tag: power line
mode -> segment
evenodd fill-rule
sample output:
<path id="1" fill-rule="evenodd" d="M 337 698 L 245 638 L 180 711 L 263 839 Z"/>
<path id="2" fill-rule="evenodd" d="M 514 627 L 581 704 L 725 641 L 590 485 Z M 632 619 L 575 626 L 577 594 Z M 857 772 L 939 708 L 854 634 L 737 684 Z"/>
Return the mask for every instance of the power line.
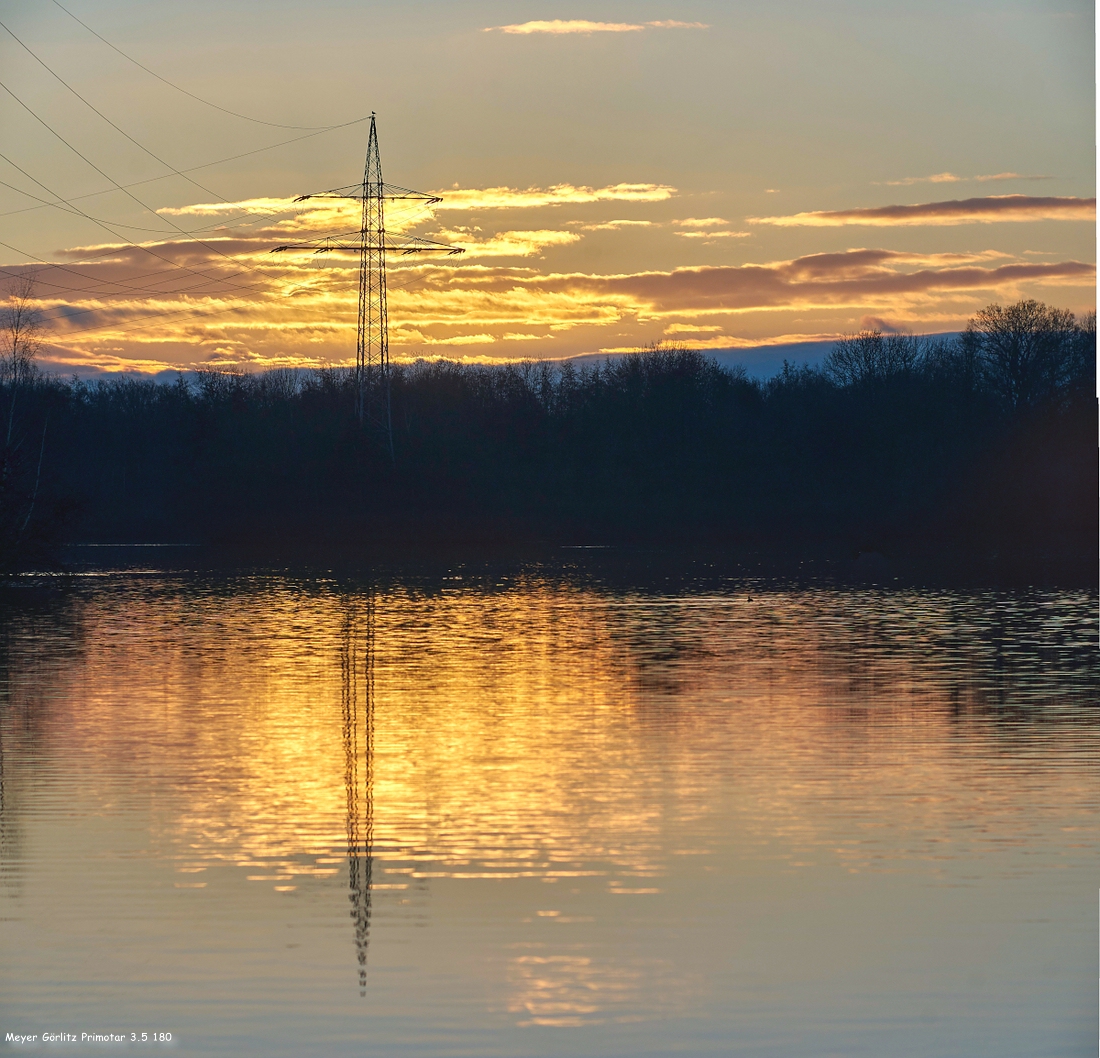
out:
<path id="1" fill-rule="evenodd" d="M 177 91 L 203 104 L 221 112 L 244 120 L 271 127 L 294 130 L 298 129 L 318 131 L 326 131 L 344 126 L 301 126 L 280 124 L 238 113 L 211 102 L 185 89 L 145 66 L 102 36 L 65 7 L 57 0 L 53 0 L 54 4 L 76 21 L 90 33 L 121 56 L 153 77 Z M 360 122 L 368 119 L 364 117 L 355 121 Z"/>
<path id="2" fill-rule="evenodd" d="M 106 279 L 97 281 L 86 274 L 66 265 L 48 261 L 0 239 L 0 245 L 5 247 L 22 256 L 30 258 L 41 266 L 33 272 L 39 281 L 56 290 L 62 290 L 97 298 L 125 297 L 132 292 L 141 295 L 137 300 L 145 300 L 157 297 L 167 297 L 190 293 L 207 283 L 218 285 L 247 292 L 265 289 L 258 286 L 242 286 L 238 284 L 230 284 L 229 281 L 245 272 L 235 272 L 227 276 L 209 275 L 186 268 L 159 255 L 153 254 L 170 265 L 169 269 L 159 269 L 131 277 L 132 280 L 141 280 L 163 275 L 171 276 L 181 270 L 199 277 L 199 281 L 191 286 L 169 290 L 155 290 L 145 286 L 138 286 L 135 282 L 116 279 Z M 98 285 L 105 283 L 118 289 L 113 291 L 109 290 L 96 289 L 91 285 L 75 287 L 46 280 L 41 278 L 42 273 L 52 270 L 58 270 Z M 121 243 L 98 254 L 92 254 L 67 263 L 69 265 L 92 264 L 104 258 L 113 256 L 126 249 L 136 249 L 151 253 L 147 247 L 132 243 Z M 83 212 L 66 200 L 60 199 L 61 203 L 71 206 L 68 211 L 98 224 L 111 234 L 119 237 L 107 223 Z M 0 157 L 52 195 L 58 195 L 0 152 Z M 420 214 L 431 207 L 422 200 L 398 207 L 399 212 L 415 211 Z M 79 315 L 99 310 L 95 309 L 86 309 L 59 313 L 53 316 L 45 317 L 47 321 L 55 319 L 68 319 L 75 315 Z M 404 283 L 395 284 L 398 289 L 406 288 L 419 277 L 415 275 Z M 314 242 L 319 242 L 325 238 L 338 237 L 337 233 L 321 233 Z M 0 268 L 6 275 L 14 276 L 20 274 L 4 268 Z M 277 278 L 284 278 L 291 269 L 283 269 Z M 276 278 L 265 272 L 263 274 L 269 278 Z M 165 315 L 177 310 L 165 310 Z M 234 297 L 223 292 L 222 296 Z M 45 203 L 49 205 L 63 206 L 53 203 Z M 23 194 L 30 193 L 16 189 Z M 433 246 L 439 250 L 443 247 Z"/>
<path id="3" fill-rule="evenodd" d="M 34 270 L 35 283 L 42 283 L 52 288 L 101 299 L 126 297 L 131 291 L 142 296 L 131 299 L 138 301 L 177 296 L 194 292 L 205 283 L 217 284 L 222 283 L 244 273 L 238 272 L 225 277 L 205 278 L 189 287 L 166 290 L 155 290 L 148 287 L 139 287 L 121 280 L 101 280 L 97 282 L 125 288 L 117 291 L 96 290 L 90 287 L 73 287 L 40 278 L 41 272 L 52 269 L 60 270 L 81 278 L 86 278 L 84 274 L 67 267 L 46 262 L 41 262 L 45 267 Z M 84 309 L 57 313 L 42 317 L 45 322 L 93 312 L 99 309 Z M 248 292 L 258 290 L 262 287 L 233 284 L 229 288 Z M 2 245 L 40 261 L 40 259 L 1 240 Z M 26 273 L 0 267 L 0 271 L 12 277 Z"/>
<path id="4" fill-rule="evenodd" d="M 181 269 L 194 275 L 205 275 L 203 273 L 173 261 L 146 246 L 128 241 L 121 235 L 112 229 L 109 224 L 95 219 L 77 207 L 73 207 L 81 216 L 96 224 L 120 241 L 124 245 L 120 248 L 132 247 L 140 250 L 162 261 L 172 267 Z M 48 193 L 60 201 L 65 202 L 63 198 L 25 170 L 20 167 L 0 151 L 0 157 L 22 173 Z M 0 87 L 7 89 L 0 81 Z M 227 256 L 223 252 L 222 256 Z"/>
<path id="5" fill-rule="evenodd" d="M 131 292 L 143 295 L 135 300 L 147 300 L 159 297 L 170 297 L 193 293 L 205 284 L 213 284 L 224 288 L 217 294 L 238 301 L 244 294 L 227 294 L 224 289 L 228 285 L 230 290 L 237 290 L 247 293 L 262 291 L 264 287 L 257 285 L 243 286 L 229 282 L 247 271 L 260 271 L 247 268 L 226 276 L 208 275 L 183 266 L 149 250 L 149 248 L 133 243 L 122 243 L 97 255 L 93 255 L 70 263 L 75 264 L 92 263 L 104 257 L 115 255 L 123 250 L 136 249 L 149 253 L 168 264 L 170 268 L 157 270 L 132 277 L 137 280 L 146 279 L 161 275 L 183 272 L 199 277 L 199 281 L 191 286 L 169 290 L 154 290 L 146 286 L 140 287 L 131 282 L 109 279 L 97 281 L 122 289 L 113 291 L 97 290 L 88 286 L 82 287 L 73 287 L 42 279 L 38 280 L 55 289 L 100 298 L 125 297 Z M 35 270 L 36 277 L 45 271 L 58 270 L 68 273 L 80 279 L 88 279 L 89 277 L 71 267 L 42 259 L 9 243 L 0 240 L 0 244 L 16 253 L 40 263 L 42 267 Z M 102 310 L 100 308 L 72 310 L 44 317 L 46 322 L 58 319 L 70 319 L 75 316 Z M 104 222 L 73 207 L 66 211 L 90 220 L 98 224 L 117 238 L 122 238 Z M 56 194 L 1 153 L 0 158 L 6 161 L 51 194 Z M 182 310 L 170 309 L 162 312 L 149 314 L 137 319 L 148 319 L 172 314 Z M 283 279 L 291 269 L 284 269 L 276 277 L 265 271 L 260 273 L 271 279 Z M 86 332 L 107 329 L 115 329 L 118 325 L 111 324 L 97 327 L 79 329 Z M 20 274 L 5 268 L 0 269 L 5 274 L 13 277 Z M 204 315 L 218 315 L 219 310 L 212 312 L 198 313 L 186 318 Z M 135 329 L 123 324 L 121 330 L 125 332 Z M 235 260 L 233 256 L 223 254 L 228 260 Z M 56 203 L 44 203 L 53 206 L 64 207 Z M 220 311 L 235 311 L 235 307 Z M 62 204 L 67 201 L 61 198 Z M 271 214 L 277 216 L 283 214 Z"/>
<path id="6" fill-rule="evenodd" d="M 164 218 L 149 206 L 127 190 L 70 143 L 12 91 L 7 85 L 0 81 L 0 87 L 6 92 L 52 134 L 74 153 L 149 213 L 163 220 L 180 234 L 213 253 L 231 261 L 237 260 L 215 246 L 196 238 L 169 218 Z M 1 156 L 57 199 L 62 200 L 60 196 L 51 190 L 5 156 Z M 178 267 L 185 268 L 142 245 L 129 243 L 171 265 Z M 110 227 L 80 211 L 82 215 L 103 227 L 118 239 L 125 241 L 117 232 L 112 231 Z M 271 280 L 279 278 L 260 268 L 244 265 L 246 269 L 264 275 Z"/>
<path id="7" fill-rule="evenodd" d="M 36 277 L 49 270 L 61 270 L 83 279 L 90 279 L 86 274 L 64 264 L 48 261 L 0 239 L 0 245 L 31 259 L 42 266 L 35 271 Z M 98 254 L 92 254 L 70 261 L 68 265 L 94 264 L 104 258 L 116 256 L 122 251 L 132 249 L 147 250 L 139 244 L 127 243 L 111 247 Z M 148 287 L 136 287 L 133 282 L 112 279 L 96 280 L 90 281 L 104 283 L 158 296 L 168 293 L 182 292 L 191 288 L 183 288 L 179 291 L 150 291 Z M 167 269 L 159 269 L 134 276 L 130 280 L 140 280 L 162 275 L 172 275 L 180 270 L 182 266 L 170 261 L 171 267 Z M 120 296 L 121 292 L 97 291 L 87 288 L 65 287 L 59 284 L 49 283 L 57 288 L 92 294 L 98 296 Z M 201 282 L 223 283 L 229 278 L 244 272 L 233 273 L 228 277 L 215 275 L 211 276 L 185 269 L 195 275 L 201 276 Z M 290 269 L 282 269 L 277 278 L 282 278 Z M 259 289 L 263 288 L 237 286 L 237 289 Z"/>
<path id="8" fill-rule="evenodd" d="M 97 326 L 75 329 L 72 333 L 76 335 L 93 333 L 97 331 L 119 329 L 125 334 L 148 330 L 148 327 L 132 326 L 128 324 L 105 324 Z M 180 323 L 189 319 L 204 318 L 210 318 L 237 311 L 239 305 L 233 305 L 224 308 L 191 313 L 174 322 Z M 164 317 L 187 311 L 186 309 L 169 309 L 133 318 L 138 321 Z M 51 344 L 64 345 L 67 335 L 57 339 L 51 339 Z M 293 296 L 287 293 L 284 298 Z"/>
<path id="9" fill-rule="evenodd" d="M 176 175 L 182 178 L 206 194 L 227 203 L 229 201 L 190 177 L 149 149 L 124 130 L 97 108 L 66 81 L 43 60 L 4 23 L 0 20 L 0 26 L 43 68 L 89 109 L 142 151 Z M 252 211 L 244 210 L 245 214 Z"/>
<path id="10" fill-rule="evenodd" d="M 135 317 L 122 324 L 111 323 L 71 329 L 70 334 L 75 336 L 94 333 L 98 331 L 119 329 L 126 333 L 148 329 L 132 326 L 135 321 L 155 319 L 175 315 L 181 312 L 188 312 L 188 308 L 178 307 L 158 311 Z M 61 313 L 44 318 L 48 322 L 58 319 L 67 319 L 77 315 L 93 312 L 109 311 L 114 307 L 109 306 Z M 232 305 L 221 309 L 205 310 L 182 317 L 186 319 L 218 315 L 238 310 L 239 305 Z M 231 295 L 224 295 L 226 300 L 239 301 L 243 298 L 243 294 Z M 62 344 L 69 335 L 51 339 L 52 344 Z M 237 289 L 253 292 L 263 289 L 257 286 Z M 176 295 L 187 291 L 169 291 L 169 295 Z M 286 298 L 292 295 L 281 295 Z"/>
<path id="11" fill-rule="evenodd" d="M 146 250 L 146 247 L 132 243 L 120 243 L 109 247 L 97 254 L 88 254 L 83 257 L 68 261 L 69 265 L 95 264 L 104 258 L 116 256 L 122 251 L 133 249 Z M 47 261 L 0 239 L 0 245 L 43 265 L 36 274 L 53 269 L 68 271 L 82 279 L 86 275 L 60 263 Z M 165 269 L 158 269 L 131 277 L 134 281 L 172 273 L 184 267 L 170 261 L 171 268 Z M 113 285 L 132 286 L 132 284 L 119 280 L 102 280 Z M 219 281 L 213 276 L 208 276 L 209 281 Z M 195 275 L 203 275 L 188 269 L 184 269 Z"/>
<path id="12" fill-rule="evenodd" d="M 98 298 L 124 297 L 131 292 L 144 295 L 140 300 L 191 293 L 206 283 L 225 285 L 229 280 L 244 272 L 233 273 L 228 276 L 214 276 L 201 278 L 199 282 L 191 286 L 169 290 L 158 290 L 137 286 L 132 282 L 111 279 L 97 280 L 66 265 L 47 261 L 0 239 L 0 244 L 25 257 L 29 257 L 42 266 L 35 270 L 36 280 L 54 289 Z M 123 288 L 115 291 L 96 290 L 93 286 L 75 287 L 40 278 L 41 274 L 52 269 L 66 272 L 78 278 Z M 116 255 L 122 250 L 138 248 L 137 244 L 130 243 L 106 249 L 101 253 L 68 262 L 69 265 L 93 264 L 103 258 Z M 48 202 L 0 180 L 4 186 L 76 216 L 91 217 L 73 208 L 66 209 L 63 204 Z M 96 309 L 82 309 L 44 317 L 46 321 L 57 319 L 69 319 L 75 316 L 100 310 Z M 131 277 L 134 281 L 172 273 L 180 267 L 173 264 L 173 268 L 161 269 Z M 421 214 L 430 208 L 422 203 L 411 203 L 403 207 L 398 207 L 399 212 L 415 211 Z M 358 233 L 354 232 L 329 233 L 322 232 L 314 242 Z M 264 289 L 262 287 L 233 285 L 232 289 L 251 291 Z M 13 277 L 19 273 L 0 267 L 0 272 Z M 138 227 L 118 222 L 109 222 L 124 227 L 133 228 Z M 283 278 L 291 269 L 284 269 L 278 278 Z M 108 223 L 95 218 L 90 218 L 103 225 Z M 398 290 L 410 284 L 397 284 Z M 3 154 L 0 158 L 11 163 Z M 147 227 L 138 230 L 154 231 Z"/>
<path id="13" fill-rule="evenodd" d="M 85 213 L 77 207 L 73 207 L 74 211 L 79 215 L 96 224 L 120 241 L 119 250 L 132 247 L 140 250 L 162 261 L 173 268 L 181 268 L 193 275 L 202 275 L 206 278 L 211 278 L 193 269 L 178 264 L 142 245 L 128 242 L 105 222 L 96 219 Z M 48 193 L 55 196 L 62 202 L 66 201 L 48 187 L 20 167 L 0 151 L 0 158 L 13 166 Z M 51 267 L 63 267 L 58 264 Z M 29 253 L 24 255 L 34 257 Z M 109 255 L 105 252 L 102 256 Z"/>
<path id="14" fill-rule="evenodd" d="M 80 279 L 88 279 L 85 274 L 67 266 L 46 261 L 5 241 L 0 240 L 0 245 L 12 250 L 39 263 L 42 267 L 34 268 L 33 273 L 36 283 L 43 283 L 53 288 L 103 298 L 124 296 L 129 290 L 151 296 L 162 296 L 173 291 L 155 291 L 148 287 L 138 287 L 122 280 L 91 280 L 92 283 L 107 284 L 124 289 L 113 291 L 97 290 L 91 287 L 73 287 L 40 278 L 43 272 L 55 270 L 70 274 Z M 142 279 L 161 274 L 172 270 L 161 270 L 136 277 L 134 279 Z M 8 268 L 3 268 L 4 273 L 13 276 L 25 274 L 24 272 L 15 272 Z M 203 282 L 215 282 L 204 278 Z"/>
<path id="15" fill-rule="evenodd" d="M 337 130 L 361 123 L 370 119 L 362 118 L 346 123 L 327 127 L 319 131 L 281 141 L 277 143 L 213 161 L 185 168 L 179 172 L 184 173 L 192 172 L 259 154 L 321 135 L 325 132 Z M 120 186 L 123 190 L 166 179 L 175 174 L 165 174 L 160 176 L 148 178 Z M 119 189 L 118 186 L 74 196 L 68 201 L 76 201 L 111 193 Z M 0 213 L 0 217 L 12 216 L 21 213 L 34 211 L 44 206 L 36 206 Z"/>
<path id="16" fill-rule="evenodd" d="M 55 208 L 72 215 L 88 219 L 91 215 L 80 212 L 61 202 L 51 202 L 0 179 L 0 185 L 38 202 L 45 207 Z M 243 221 L 241 217 L 229 217 L 211 224 L 189 230 L 188 235 L 215 230 Z M 104 221 L 100 218 L 90 218 L 99 223 L 108 223 L 131 230 L 147 232 L 155 234 L 166 234 L 163 229 L 156 229 L 115 220 Z M 255 221 L 267 220 L 302 211 L 290 209 L 269 214 L 259 214 L 247 213 L 242 216 L 251 217 Z"/>
<path id="17" fill-rule="evenodd" d="M 137 280 L 149 278 L 182 269 L 186 272 L 200 277 L 200 281 L 192 286 L 169 291 L 151 290 L 147 287 L 138 287 L 134 283 L 121 280 L 103 280 L 109 285 L 122 288 L 122 290 L 114 291 L 95 290 L 88 287 L 77 288 L 42 280 L 55 289 L 66 290 L 88 296 L 105 297 L 120 297 L 131 291 L 145 294 L 149 297 L 159 297 L 187 293 L 206 283 L 218 284 L 224 287 L 230 280 L 243 272 L 232 273 L 228 276 L 209 275 L 186 268 L 158 254 L 152 254 L 170 265 L 169 270 L 162 269 L 132 277 Z M 56 203 L 38 199 L 46 204 L 92 221 L 117 238 L 122 238 L 110 227 L 109 223 L 93 217 L 60 196 L 0 152 L 0 158 L 7 162 L 28 178 L 60 200 Z M 90 278 L 84 274 L 64 265 L 47 261 L 1 240 L 0 244 L 25 257 L 30 257 L 43 266 L 36 270 L 36 274 L 52 269 L 58 269 L 82 279 Z M 90 255 L 80 260 L 69 262 L 71 264 L 92 263 L 105 257 L 109 257 L 127 249 L 138 249 L 144 252 L 151 252 L 148 247 L 130 242 L 108 249 L 97 255 Z M 268 278 L 283 278 L 289 270 L 281 270 L 277 277 L 268 272 L 250 268 L 246 265 L 246 270 L 259 271 Z M 270 214 L 265 217 L 252 214 L 252 222 L 284 215 L 292 210 L 286 210 L 276 214 Z M 77 310 L 76 312 L 63 313 L 48 319 L 65 318 L 93 310 Z M 238 284 L 230 284 L 230 289 L 252 291 L 264 288 L 253 286 L 242 287 Z M 13 187 L 13 189 L 31 197 L 30 193 Z M 223 254 L 227 259 L 237 261 L 237 257 Z M 138 227 L 119 223 L 120 227 Z M 410 204 L 405 210 L 417 208 Z M 12 275 L 16 274 L 5 269 L 6 274 Z M 318 238 L 323 238 L 326 233 L 322 233 Z"/>
<path id="18" fill-rule="evenodd" d="M 381 200 L 388 195 L 389 188 L 384 188 L 378 163 L 377 142 L 373 114 L 371 120 L 371 147 L 368 151 L 368 169 L 373 169 L 377 176 L 376 180 L 369 180 L 365 173 L 359 196 L 341 193 L 351 188 L 334 189 L 321 195 L 336 198 L 359 198 L 364 208 L 364 226 L 361 232 L 361 252 L 371 258 L 370 266 L 361 261 L 360 289 L 359 335 L 357 355 L 359 383 L 359 415 L 363 416 L 364 387 L 364 371 L 369 376 L 376 358 L 383 379 L 388 383 L 388 338 L 386 321 L 385 276 L 385 247 L 383 238 L 377 248 L 381 256 L 377 264 L 373 260 L 375 251 L 367 237 L 367 212 L 378 212 L 378 216 L 371 226 L 379 235 L 384 235 L 381 219 Z M 186 238 L 195 242 L 209 251 L 231 261 L 237 260 L 219 248 L 196 238 L 193 234 L 171 220 L 162 216 L 108 174 L 70 143 L 5 84 L 0 81 L 0 87 L 33 117 L 75 154 L 107 180 L 145 210 Z M 0 26 L 40 65 L 99 117 L 141 150 L 176 175 L 180 176 L 208 195 L 230 205 L 229 201 L 186 175 L 183 171 L 172 165 L 147 148 L 100 111 L 54 71 L 5 24 L 0 21 Z M 377 307 L 380 312 L 380 331 L 375 332 L 372 325 L 368 329 L 369 333 L 365 339 L 364 324 L 364 272 L 369 269 L 372 276 L 377 272 L 380 285 L 381 300 Z M 88 214 L 65 200 L 5 156 L 0 156 L 59 201 L 47 202 L 32 195 L 27 196 L 34 198 L 44 206 L 49 205 L 85 218 L 103 228 L 116 238 L 122 240 L 121 236 L 105 222 Z M 239 272 L 227 277 L 213 277 L 178 264 L 144 246 L 128 242 L 128 245 L 158 258 L 173 268 L 179 268 L 201 278 L 201 283 L 216 283 L 224 286 L 225 282 L 243 273 Z M 146 293 L 148 297 L 178 296 L 187 290 L 149 292 L 147 288 L 135 288 L 132 284 L 108 280 L 109 285 Z M 432 201 L 431 197 L 402 188 L 394 188 L 399 194 L 392 197 Z M 403 250 L 408 253 L 430 248 L 427 241 L 413 238 Z M 254 272 L 271 280 L 282 278 L 272 275 L 263 269 L 244 264 L 244 270 Z M 170 233 L 119 222 L 121 226 L 166 235 Z M 430 249 L 461 253 L 462 249 L 446 247 L 440 244 L 432 244 Z M 153 313 L 138 319 L 147 319 L 173 314 L 174 309 Z M 244 210 L 246 216 L 271 219 L 280 214 L 257 214 Z M 91 296 L 108 297 L 121 297 L 126 295 L 121 291 L 117 293 L 100 292 Z M 93 309 L 86 309 L 55 316 L 50 319 L 97 311 Z M 376 308 L 373 295 L 369 299 L 372 319 Z M 75 292 L 87 296 L 92 292 L 70 288 Z M 51 284 L 56 289 L 64 289 L 61 284 Z M 10 185 L 5 185 L 21 193 L 28 194 Z M 93 328 L 86 330 L 101 330 L 105 327 Z M 315 131 L 327 131 L 330 126 Z M 64 10 L 71 15 L 62 5 L 58 4 Z M 204 315 L 214 315 L 208 312 Z"/>
<path id="19" fill-rule="evenodd" d="M 167 309 L 133 318 L 131 322 L 121 324 L 113 323 L 73 329 L 72 335 L 93 334 L 97 331 L 110 330 L 119 330 L 124 334 L 148 331 L 150 325 L 144 326 L 133 326 L 134 322 L 171 316 L 188 310 L 182 309 Z M 191 313 L 174 322 L 180 323 L 190 319 L 215 317 L 238 310 L 239 306 L 235 305 L 219 309 Z M 390 284 L 392 289 L 406 289 L 423 278 L 415 273 L 405 281 Z M 58 314 L 47 319 L 63 319 L 79 314 L 100 310 L 90 309 Z M 51 339 L 50 343 L 56 345 L 64 345 L 68 335 L 59 338 Z M 229 300 L 239 300 L 243 295 L 230 295 Z M 294 296 L 292 292 L 280 296 L 286 298 Z M 1 242 L 0 245 L 10 245 Z"/>
<path id="20" fill-rule="evenodd" d="M 222 291 L 211 291 L 208 296 L 218 296 L 238 300 L 248 293 L 261 292 L 268 289 L 259 284 L 243 285 L 230 282 L 250 269 L 246 266 L 242 270 L 225 275 L 208 275 L 187 268 L 154 254 L 170 265 L 170 269 L 162 269 L 132 277 L 137 280 L 168 274 L 169 278 L 180 269 L 198 277 L 199 281 L 190 286 L 168 290 L 151 290 L 148 286 L 140 287 L 131 282 L 108 279 L 100 281 L 123 289 L 115 291 L 97 291 L 93 289 L 69 287 L 46 280 L 41 281 L 54 288 L 99 298 L 125 297 L 129 291 L 144 295 L 133 300 L 147 300 L 157 297 L 170 297 L 193 293 L 200 287 L 207 283 L 222 287 Z M 88 278 L 85 274 L 65 265 L 47 261 L 0 239 L 0 245 L 40 263 L 42 267 L 34 271 L 36 276 L 47 270 L 61 270 L 82 279 Z M 71 264 L 91 263 L 127 249 L 139 249 L 148 252 L 148 248 L 130 243 L 109 249 L 100 254 L 87 257 Z M 94 308 L 64 312 L 44 317 L 46 323 L 55 319 L 66 319 L 98 310 Z M 267 278 L 283 280 L 291 269 L 283 269 L 278 276 L 262 273 Z M 181 311 L 176 309 L 167 309 L 141 319 Z M 19 274 L 7 269 L 0 268 L 5 273 L 12 276 Z M 242 291 L 235 295 L 228 292 L 233 290 Z"/>

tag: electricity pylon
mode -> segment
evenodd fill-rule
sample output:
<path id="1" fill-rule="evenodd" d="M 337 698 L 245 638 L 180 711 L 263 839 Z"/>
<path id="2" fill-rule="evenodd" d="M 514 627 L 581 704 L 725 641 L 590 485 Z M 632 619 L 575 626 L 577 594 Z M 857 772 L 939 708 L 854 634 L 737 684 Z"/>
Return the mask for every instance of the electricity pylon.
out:
<path id="1" fill-rule="evenodd" d="M 427 206 L 440 202 L 441 198 L 383 182 L 375 117 L 372 111 L 363 183 L 300 196 L 296 202 L 319 198 L 350 199 L 362 202 L 361 225 L 358 232 L 305 244 L 287 244 L 275 248 L 272 252 L 309 249 L 316 254 L 351 251 L 359 253 L 359 293 L 355 382 L 356 412 L 359 421 L 382 431 L 387 438 L 392 459 L 394 455 L 390 398 L 390 379 L 386 263 L 387 252 L 403 255 L 423 253 L 461 254 L 465 249 L 418 237 L 388 237 L 385 227 L 385 201 L 390 200 L 418 201 Z M 343 242 L 347 235 L 358 235 L 357 242 Z"/>

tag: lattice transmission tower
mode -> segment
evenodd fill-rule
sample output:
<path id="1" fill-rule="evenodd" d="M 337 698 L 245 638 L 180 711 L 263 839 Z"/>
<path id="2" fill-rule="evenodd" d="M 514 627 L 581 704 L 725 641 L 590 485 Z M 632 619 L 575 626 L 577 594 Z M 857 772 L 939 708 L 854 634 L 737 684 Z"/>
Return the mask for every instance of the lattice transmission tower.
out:
<path id="1" fill-rule="evenodd" d="M 364 172 L 362 183 L 299 196 L 295 202 L 321 198 L 361 200 L 361 223 L 359 231 L 304 244 L 284 244 L 271 251 L 310 250 L 317 254 L 337 252 L 359 253 L 359 277 L 355 388 L 356 412 L 359 421 L 382 432 L 386 438 L 393 458 L 386 264 L 388 252 L 402 255 L 426 253 L 462 254 L 463 248 L 413 236 L 390 236 L 385 228 L 385 202 L 396 200 L 420 202 L 427 206 L 440 202 L 442 198 L 384 182 L 377 137 L 376 116 L 372 111 Z"/>

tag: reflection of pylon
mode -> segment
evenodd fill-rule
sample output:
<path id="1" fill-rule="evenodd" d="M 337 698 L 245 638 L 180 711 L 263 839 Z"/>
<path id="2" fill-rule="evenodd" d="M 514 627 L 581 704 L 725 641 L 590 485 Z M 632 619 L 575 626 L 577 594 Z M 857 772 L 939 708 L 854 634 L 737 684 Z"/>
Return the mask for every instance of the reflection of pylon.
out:
<path id="1" fill-rule="evenodd" d="M 374 654 L 374 599 L 372 592 L 367 595 L 365 620 L 362 624 L 355 604 L 351 604 L 345 617 L 341 658 L 343 731 L 345 758 L 346 823 L 350 916 L 353 921 L 360 993 L 365 996 L 372 906 L 373 844 Z"/>
<path id="2" fill-rule="evenodd" d="M 443 201 L 438 197 L 383 183 L 375 116 L 372 112 L 363 183 L 298 197 L 297 202 L 315 198 L 353 199 L 362 202 L 362 219 L 357 241 L 348 243 L 327 239 L 308 244 L 279 245 L 273 252 L 310 249 L 316 254 L 338 251 L 356 251 L 360 257 L 356 368 L 356 414 L 360 421 L 381 430 L 386 437 L 393 457 L 393 443 L 390 404 L 390 378 L 386 265 L 387 252 L 404 255 L 416 253 L 463 254 L 463 248 L 416 237 L 387 238 L 385 226 L 385 201 L 394 199 L 418 201 L 428 206 Z"/>

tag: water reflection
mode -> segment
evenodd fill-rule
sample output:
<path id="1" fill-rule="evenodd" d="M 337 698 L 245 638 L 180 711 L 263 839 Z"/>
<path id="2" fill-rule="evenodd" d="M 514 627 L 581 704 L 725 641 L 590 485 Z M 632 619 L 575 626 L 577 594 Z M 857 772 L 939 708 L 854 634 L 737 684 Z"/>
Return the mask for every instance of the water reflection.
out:
<path id="1" fill-rule="evenodd" d="M 0 887 L 20 892 L 25 861 L 25 808 L 38 764 L 50 756 L 56 700 L 81 658 L 84 638 L 79 602 L 66 595 L 52 592 L 14 592 L 0 587 Z"/>
<path id="2" fill-rule="evenodd" d="M 988 595 L 780 590 L 618 593 L 535 576 L 504 586 L 461 582 L 354 584 L 254 577 L 239 582 L 125 578 L 45 614 L 17 613 L 0 625 L 0 871 L 21 886 L 0 886 L 0 939 L 21 957 L 0 970 L 0 1011 L 77 1009 L 103 973 L 143 1018 L 154 1001 L 192 1032 L 188 1053 L 360 1053 L 367 1023 L 377 1053 L 442 1054 L 460 1037 L 467 1053 L 554 1053 L 671 1053 L 705 1024 L 715 1051 L 733 1053 L 737 1031 L 785 1041 L 755 1054 L 858 1053 L 842 1025 L 855 1006 L 882 1053 L 892 1053 L 888 1031 L 921 1041 L 924 1054 L 987 1053 L 961 1041 L 972 1023 L 1004 1045 L 997 1018 L 958 1014 L 945 1050 L 906 1020 L 910 994 L 981 999 L 968 983 L 980 970 L 1014 1005 L 997 1016 L 1038 1038 L 1072 1016 L 1037 989 L 1021 951 L 1080 967 L 1084 926 L 1070 915 L 1096 840 L 1095 599 L 1083 594 Z M 194 1036 L 232 1004 L 243 1031 L 201 1049 Z M 827 1035 L 826 1046 L 796 1046 L 784 1036 L 794 1015 Z M 637 1024 L 639 1037 L 600 1049 L 588 1033 L 622 1033 Z M 316 1043 L 334 1025 L 348 1045 Z"/>
<path id="3" fill-rule="evenodd" d="M 375 592 L 371 585 L 361 598 L 348 601 L 343 621 L 341 644 L 341 699 L 347 817 L 346 821 L 349 898 L 354 929 L 360 995 L 366 997 L 367 957 L 370 936 L 373 869 L 374 795 L 373 789 L 375 642 Z"/>
<path id="4" fill-rule="evenodd" d="M 0 886 L 12 885 L 13 880 L 14 866 L 20 857 L 10 802 L 11 798 L 6 762 L 6 744 L 7 740 L 5 716 L 0 712 Z"/>

